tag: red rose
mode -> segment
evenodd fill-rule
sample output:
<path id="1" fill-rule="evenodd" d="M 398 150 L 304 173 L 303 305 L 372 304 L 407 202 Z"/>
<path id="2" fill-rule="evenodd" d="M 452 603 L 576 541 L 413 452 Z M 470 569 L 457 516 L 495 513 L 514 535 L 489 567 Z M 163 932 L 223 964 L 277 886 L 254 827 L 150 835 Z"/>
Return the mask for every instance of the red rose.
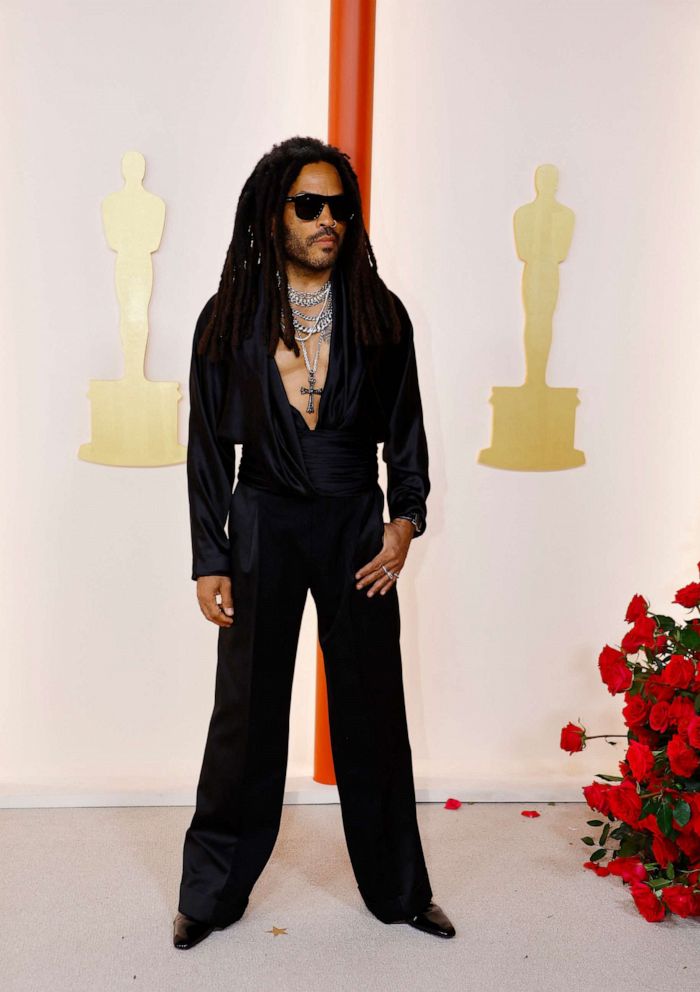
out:
<path id="1" fill-rule="evenodd" d="M 633 596 L 628 606 L 625 617 L 626 622 L 632 623 L 641 617 L 645 616 L 647 612 L 648 604 L 644 597 L 638 594 Z"/>
<path id="2" fill-rule="evenodd" d="M 667 748 L 667 754 L 672 771 L 677 775 L 684 777 L 690 777 L 700 763 L 700 755 L 693 749 L 687 746 L 679 734 L 675 734 L 668 743 Z"/>
<path id="3" fill-rule="evenodd" d="M 687 917 L 693 914 L 695 903 L 695 898 L 689 886 L 678 884 L 673 884 L 662 889 L 662 899 L 671 911 L 677 915 L 683 917 Z"/>
<path id="4" fill-rule="evenodd" d="M 649 721 L 650 725 L 654 730 L 662 732 L 667 729 L 669 722 L 670 707 L 668 702 L 661 701 L 654 704 L 651 708 L 649 715 Z"/>
<path id="5" fill-rule="evenodd" d="M 658 745 L 660 735 L 655 731 L 643 726 L 638 726 L 630 730 L 630 733 L 641 743 L 647 744 L 653 749 Z"/>
<path id="6" fill-rule="evenodd" d="M 678 603 L 683 606 L 688 608 L 692 608 L 696 606 L 700 603 L 700 583 L 689 583 L 677 591 L 676 596 L 673 602 Z"/>
<path id="7" fill-rule="evenodd" d="M 683 797 L 689 804 L 691 808 L 691 813 L 690 826 L 697 836 L 700 838 L 700 793 L 695 792 L 690 794 L 684 793 Z"/>
<path id="8" fill-rule="evenodd" d="M 653 652 L 659 652 L 665 649 L 668 641 L 668 637 L 666 634 L 662 634 L 655 637 L 653 647 Z"/>
<path id="9" fill-rule="evenodd" d="M 700 859 L 696 864 L 689 867 L 687 878 L 688 883 L 695 887 L 697 886 L 700 879 Z"/>
<path id="10" fill-rule="evenodd" d="M 609 800 L 612 813 L 615 817 L 631 825 L 635 824 L 641 812 L 642 802 L 635 785 L 631 781 L 626 781 L 617 786 L 610 786 Z"/>
<path id="11" fill-rule="evenodd" d="M 651 750 L 648 745 L 634 741 L 629 745 L 626 756 L 626 759 L 630 767 L 635 780 L 639 781 L 646 780 L 654 765 L 654 757 Z"/>
<path id="12" fill-rule="evenodd" d="M 585 729 L 570 722 L 561 730 L 560 743 L 560 748 L 572 754 L 582 751 L 585 745 Z"/>
<path id="13" fill-rule="evenodd" d="M 660 678 L 662 682 L 675 688 L 686 688 L 694 677 L 695 671 L 695 666 L 691 660 L 680 654 L 673 654 L 668 661 L 660 674 Z"/>
<path id="14" fill-rule="evenodd" d="M 662 920 L 665 916 L 665 906 L 647 884 L 640 882 L 635 882 L 630 885 L 630 890 L 636 906 L 642 916 L 649 922 L 656 922 Z"/>
<path id="15" fill-rule="evenodd" d="M 582 788 L 583 793 L 587 803 L 593 810 L 597 810 L 606 815 L 610 813 L 609 794 L 611 786 L 595 782 Z"/>
<path id="16" fill-rule="evenodd" d="M 649 773 L 646 784 L 647 791 L 654 792 L 658 792 L 662 790 L 666 783 L 666 778 L 664 774 Z"/>
<path id="17" fill-rule="evenodd" d="M 683 832 L 678 835 L 675 842 L 680 850 L 691 860 L 700 858 L 700 837 L 687 832 Z"/>
<path id="18" fill-rule="evenodd" d="M 662 682 L 660 673 L 655 673 L 647 677 L 645 689 L 647 695 L 650 695 L 656 701 L 671 701 L 674 697 L 675 693 L 672 687 Z"/>
<path id="19" fill-rule="evenodd" d="M 687 728 L 688 742 L 691 747 L 700 749 L 700 716 L 695 715 L 688 720 Z"/>
<path id="20" fill-rule="evenodd" d="M 628 701 L 622 712 L 627 726 L 632 727 L 644 723 L 647 719 L 651 705 L 639 695 L 634 696 L 628 697 Z"/>
<path id="21" fill-rule="evenodd" d="M 635 621 L 634 626 L 627 633 L 624 637 L 621 644 L 622 651 L 629 654 L 635 653 L 643 646 L 654 648 L 654 638 L 656 627 L 656 620 L 652 617 L 644 616 Z"/>
<path id="22" fill-rule="evenodd" d="M 655 836 L 662 836 L 662 833 L 656 819 L 656 817 L 651 814 L 647 814 L 637 822 L 636 827 L 638 829 L 647 830 Z"/>
<path id="23" fill-rule="evenodd" d="M 609 865 L 610 873 L 621 878 L 624 882 L 643 881 L 647 878 L 647 871 L 644 866 L 639 857 L 627 857 L 619 856 L 610 861 Z"/>
<path id="24" fill-rule="evenodd" d="M 661 867 L 666 868 L 669 862 L 675 862 L 679 855 L 679 850 L 675 843 L 663 835 L 656 835 L 652 842 L 652 849 L 655 858 Z"/>
<path id="25" fill-rule="evenodd" d="M 610 694 L 615 694 L 625 690 L 632 684 L 633 676 L 631 671 L 627 666 L 624 654 L 606 644 L 599 656 L 598 665 L 602 680 L 607 686 Z"/>
<path id="26" fill-rule="evenodd" d="M 695 715 L 694 707 L 688 698 L 678 695 L 674 699 L 670 705 L 669 710 L 669 718 L 671 722 L 676 724 L 679 732 L 686 733 L 688 725 Z"/>

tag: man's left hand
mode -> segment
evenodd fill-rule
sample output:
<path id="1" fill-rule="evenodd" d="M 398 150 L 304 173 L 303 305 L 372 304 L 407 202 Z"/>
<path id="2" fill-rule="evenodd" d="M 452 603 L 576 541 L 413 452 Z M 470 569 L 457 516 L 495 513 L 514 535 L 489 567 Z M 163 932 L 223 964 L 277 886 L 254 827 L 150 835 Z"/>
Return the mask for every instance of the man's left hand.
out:
<path id="1" fill-rule="evenodd" d="M 370 598 L 378 590 L 383 596 L 396 581 L 385 573 L 381 566 L 384 565 L 390 572 L 400 572 L 405 562 L 414 532 L 414 525 L 408 520 L 400 518 L 384 524 L 384 537 L 382 550 L 355 574 L 356 588 L 361 589 L 372 583 L 367 593 Z"/>

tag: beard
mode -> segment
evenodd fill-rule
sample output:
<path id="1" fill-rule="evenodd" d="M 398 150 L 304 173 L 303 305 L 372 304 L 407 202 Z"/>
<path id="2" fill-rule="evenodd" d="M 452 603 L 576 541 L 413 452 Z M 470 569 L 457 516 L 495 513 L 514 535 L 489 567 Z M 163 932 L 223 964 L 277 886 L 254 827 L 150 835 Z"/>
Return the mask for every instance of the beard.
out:
<path id="1" fill-rule="evenodd" d="M 322 248 L 309 241 L 300 237 L 288 229 L 285 228 L 284 247 L 287 258 L 301 268 L 305 268 L 311 271 L 319 271 L 334 266 L 338 256 L 339 246 L 337 235 L 333 235 L 336 239 L 335 246 Z M 314 236 L 318 239 L 320 235 Z"/>

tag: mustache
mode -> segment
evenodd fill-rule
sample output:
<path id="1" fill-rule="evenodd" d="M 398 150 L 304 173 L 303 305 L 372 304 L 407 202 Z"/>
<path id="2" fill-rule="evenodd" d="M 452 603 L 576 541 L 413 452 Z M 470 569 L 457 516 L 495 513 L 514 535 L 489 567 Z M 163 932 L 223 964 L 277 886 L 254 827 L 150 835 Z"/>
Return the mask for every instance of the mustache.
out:
<path id="1" fill-rule="evenodd" d="M 337 236 L 330 230 L 316 237 L 312 241 L 313 244 L 317 241 L 327 239 L 332 239 L 336 242 L 338 240 Z"/>

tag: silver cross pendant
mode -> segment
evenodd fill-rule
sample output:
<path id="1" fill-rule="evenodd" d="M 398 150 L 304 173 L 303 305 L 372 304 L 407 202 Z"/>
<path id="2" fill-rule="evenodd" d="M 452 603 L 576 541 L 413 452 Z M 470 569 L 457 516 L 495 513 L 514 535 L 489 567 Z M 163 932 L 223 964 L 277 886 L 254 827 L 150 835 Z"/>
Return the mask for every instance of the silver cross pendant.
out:
<path id="1" fill-rule="evenodd" d="M 302 386 L 300 390 L 302 394 L 308 394 L 309 398 L 308 403 L 306 408 L 306 412 L 313 413 L 314 411 L 313 398 L 315 394 L 319 396 L 322 394 L 322 388 L 315 388 L 315 377 L 311 376 L 309 382 L 309 388 Z"/>

